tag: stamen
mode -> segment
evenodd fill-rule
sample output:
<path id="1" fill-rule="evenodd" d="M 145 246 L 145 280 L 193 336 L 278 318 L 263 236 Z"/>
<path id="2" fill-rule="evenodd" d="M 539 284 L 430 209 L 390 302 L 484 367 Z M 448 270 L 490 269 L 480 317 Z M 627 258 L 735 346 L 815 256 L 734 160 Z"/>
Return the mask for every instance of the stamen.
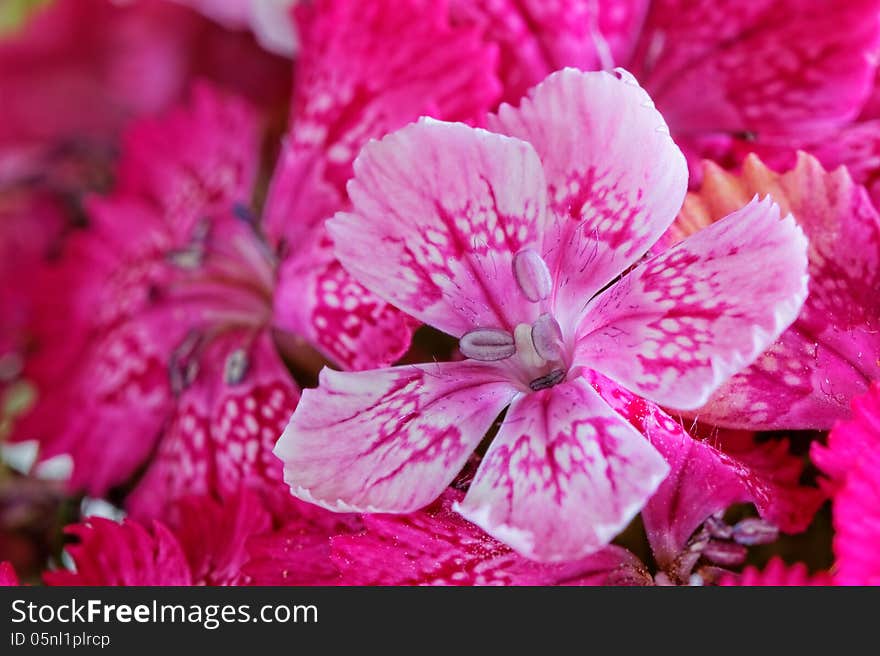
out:
<path id="1" fill-rule="evenodd" d="M 559 324 L 551 314 L 545 313 L 538 317 L 531 329 L 531 338 L 535 349 L 539 356 L 545 360 L 550 361 L 555 361 L 560 359 L 562 354 L 562 333 Z"/>
<path id="2" fill-rule="evenodd" d="M 523 295 L 531 302 L 538 302 L 547 298 L 550 294 L 552 287 L 552 279 L 547 265 L 538 253 L 530 249 L 520 251 L 514 256 L 512 265 L 514 277 Z"/>
<path id="3" fill-rule="evenodd" d="M 175 394 L 179 394 L 193 382 L 198 374 L 199 368 L 198 359 L 204 337 L 199 331 L 190 331 L 179 345 L 172 352 L 169 361 L 169 377 L 172 390 Z"/>
<path id="4" fill-rule="evenodd" d="M 711 562 L 724 566 L 735 566 L 743 563 L 748 555 L 746 547 L 735 543 L 710 540 L 702 551 L 702 555 Z"/>
<path id="5" fill-rule="evenodd" d="M 204 258 L 204 251 L 199 247 L 195 246 L 191 246 L 186 248 L 169 252 L 166 257 L 168 261 L 179 268 L 190 270 L 198 269 L 202 265 Z"/>
<path id="6" fill-rule="evenodd" d="M 546 362 L 536 351 L 531 334 L 532 328 L 529 324 L 521 323 L 516 326 L 514 335 L 515 335 L 516 352 L 520 360 L 525 367 L 531 369 L 537 369 L 545 366 Z"/>
<path id="7" fill-rule="evenodd" d="M 239 348 L 229 354 L 226 360 L 224 370 L 224 380 L 227 385 L 238 385 L 243 379 L 247 372 L 249 365 L 248 357 L 244 349 Z"/>
<path id="8" fill-rule="evenodd" d="M 460 351 L 467 358 L 487 362 L 503 360 L 512 357 L 516 352 L 515 340 L 511 334 L 501 329 L 487 328 L 471 331 L 462 336 L 459 342 Z"/>
<path id="9" fill-rule="evenodd" d="M 565 377 L 565 369 L 555 369 L 546 375 L 533 380 L 529 383 L 529 387 L 534 391 L 538 391 L 552 387 L 561 382 Z"/>
<path id="10" fill-rule="evenodd" d="M 775 542 L 779 534 L 778 528 L 767 522 L 758 518 L 746 518 L 734 525 L 732 531 L 734 541 L 741 545 L 753 546 L 767 544 Z"/>

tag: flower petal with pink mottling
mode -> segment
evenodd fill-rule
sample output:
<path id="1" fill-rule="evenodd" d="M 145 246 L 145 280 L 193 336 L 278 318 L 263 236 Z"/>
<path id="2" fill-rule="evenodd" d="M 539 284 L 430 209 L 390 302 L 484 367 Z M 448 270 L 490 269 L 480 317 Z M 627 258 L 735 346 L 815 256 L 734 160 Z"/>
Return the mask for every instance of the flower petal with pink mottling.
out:
<path id="1" fill-rule="evenodd" d="M 569 68 L 549 76 L 516 108 L 505 104 L 489 122 L 491 129 L 530 142 L 539 154 L 548 186 L 549 224 L 543 235 L 542 253 L 557 284 L 555 301 L 561 325 L 574 325 L 588 299 L 640 258 L 653 245 L 673 220 L 681 206 L 687 187 L 687 170 L 683 156 L 669 136 L 664 118 L 655 110 L 649 96 L 625 70 L 612 73 L 584 73 Z"/>
<path id="2" fill-rule="evenodd" d="M 340 213 L 327 222 L 340 261 L 363 285 L 422 321 L 457 337 L 476 327 L 499 328 L 512 332 L 517 323 L 535 321 L 539 308 L 520 293 L 512 269 L 512 258 L 519 250 L 537 246 L 545 217 L 546 189 L 541 165 L 530 144 L 463 125 L 424 119 L 366 146 L 355 163 L 355 177 L 348 186 L 354 211 Z"/>
<path id="3" fill-rule="evenodd" d="M 342 193 L 351 173 L 351 164 L 368 139 L 380 137 L 425 115 L 452 121 L 479 121 L 496 101 L 500 88 L 494 73 L 495 51 L 481 41 L 475 28 L 450 26 L 445 3 L 434 0 L 320 0 L 297 7 L 296 16 L 303 41 L 302 53 L 296 63 L 294 97 L 292 102 L 290 142 L 292 149 L 306 157 L 318 157 L 327 180 Z"/>
<path id="4" fill-rule="evenodd" d="M 702 421 L 724 426 L 757 429 L 829 429 L 835 420 L 849 416 L 849 400 L 867 390 L 869 380 L 880 378 L 880 304 L 876 292 L 880 285 L 880 217 L 863 188 L 855 184 L 843 168 L 827 174 L 815 159 L 801 154 L 794 169 L 781 175 L 768 169 L 756 157 L 747 158 L 741 174 L 729 174 L 712 165 L 707 165 L 703 190 L 689 197 L 673 229 L 679 236 L 721 217 L 756 193 L 769 193 L 785 212 L 791 212 L 810 240 L 809 257 L 810 291 L 797 320 L 753 365 L 727 382 L 697 414 Z"/>
<path id="5" fill-rule="evenodd" d="M 319 388 L 305 390 L 296 412 L 274 451 L 285 464 L 285 479 L 295 496 L 333 510 L 372 512 L 411 512 L 433 501 L 448 486 L 500 413 L 517 392 L 499 370 L 487 364 L 468 361 L 392 368 L 355 373 L 322 370 Z"/>
<path id="6" fill-rule="evenodd" d="M 672 408 L 691 409 L 701 406 L 726 378 L 750 365 L 795 319 L 807 294 L 807 241 L 791 216 L 780 221 L 779 208 L 768 199 L 752 203 L 639 266 L 591 303 L 579 333 L 576 360 L 603 373 L 642 396 Z"/>
<path id="7" fill-rule="evenodd" d="M 128 508 L 137 517 L 161 517 L 167 504 L 186 495 L 199 494 L 229 495 L 237 492 L 241 486 L 262 491 L 281 485 L 282 465 L 271 452 L 298 401 L 298 389 L 278 356 L 269 332 L 254 334 L 247 330 L 232 332 L 214 339 L 198 357 L 195 377 L 180 394 L 173 420 L 163 436 L 156 456 L 138 486 L 127 501 Z M 232 370 L 241 364 L 240 375 Z"/>
<path id="8" fill-rule="evenodd" d="M 499 73 L 504 86 L 504 102 L 516 103 L 534 85 L 556 70 L 567 67 L 589 70 L 612 67 L 627 57 L 649 0 L 603 0 L 599 2 L 586 0 L 506 0 L 478 3 L 473 0 L 450 0 L 450 11 L 457 22 L 476 25 L 482 30 L 486 39 L 498 45 L 500 52 Z"/>
<path id="9" fill-rule="evenodd" d="M 626 550 L 612 546 L 578 561 L 562 564 L 543 564 L 523 558 L 507 546 L 495 540 L 451 510 L 454 502 L 460 501 L 464 494 L 450 489 L 428 508 L 409 515 L 367 515 L 364 519 L 365 527 L 362 533 L 333 537 L 332 542 L 332 557 L 341 572 L 339 583 L 348 585 L 603 585 L 627 575 L 637 580 L 642 564 Z"/>
<path id="10" fill-rule="evenodd" d="M 241 100 L 204 83 L 195 87 L 187 104 L 179 106 L 157 119 L 146 119 L 135 124 L 126 134 L 122 148 L 124 154 L 118 168 L 117 195 L 130 195 L 153 201 L 173 231 L 188 232 L 196 219 L 219 212 L 228 212 L 234 204 L 249 205 L 257 170 L 260 145 L 260 126 L 255 111 Z"/>
<path id="11" fill-rule="evenodd" d="M 662 458 L 634 428 L 613 411 L 584 380 L 579 379 L 546 390 L 521 397 L 511 405 L 499 433 L 492 442 L 464 500 L 457 509 L 463 516 L 526 557 L 543 562 L 555 562 L 576 560 L 600 550 L 628 524 L 669 472 Z"/>
<path id="12" fill-rule="evenodd" d="M 330 360 L 347 370 L 361 370 L 392 365 L 408 350 L 416 322 L 368 290 L 350 275 L 333 255 L 333 243 L 322 229 L 319 242 L 298 243 L 297 250 L 280 264 L 274 299 L 274 326 L 306 339 L 317 348 Z"/>
<path id="13" fill-rule="evenodd" d="M 721 2 L 714 0 L 652 0 L 636 54 L 630 64 L 635 74 L 651 92 L 677 136 L 751 133 L 754 139 L 784 135 L 795 139 L 828 132 L 856 117 L 871 88 L 876 68 L 876 51 L 880 43 L 880 13 L 875 0 L 858 0 L 842 4 L 816 0 L 760 0 Z"/>

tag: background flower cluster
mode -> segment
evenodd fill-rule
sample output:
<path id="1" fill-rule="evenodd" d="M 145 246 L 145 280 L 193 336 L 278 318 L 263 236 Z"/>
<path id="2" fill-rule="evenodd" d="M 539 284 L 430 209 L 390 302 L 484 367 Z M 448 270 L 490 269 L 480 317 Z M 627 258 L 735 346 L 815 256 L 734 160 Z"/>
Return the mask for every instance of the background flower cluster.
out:
<path id="1" fill-rule="evenodd" d="M 880 0 L 180 0 L 10 0 L 0 13 L 0 584 L 95 585 L 873 585 L 880 578 Z"/>

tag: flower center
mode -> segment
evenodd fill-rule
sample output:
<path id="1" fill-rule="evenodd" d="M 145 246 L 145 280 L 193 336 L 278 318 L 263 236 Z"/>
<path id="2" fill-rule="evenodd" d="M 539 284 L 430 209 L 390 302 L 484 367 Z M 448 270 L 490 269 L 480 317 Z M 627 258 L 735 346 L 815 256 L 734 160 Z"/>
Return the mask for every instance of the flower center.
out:
<path id="1" fill-rule="evenodd" d="M 545 311 L 532 323 L 519 323 L 512 333 L 499 328 L 481 328 L 470 331 L 462 336 L 459 343 L 460 350 L 465 357 L 484 362 L 508 361 L 525 384 L 534 392 L 552 387 L 564 380 L 567 373 L 567 367 L 564 362 L 563 336 L 559 323 L 551 313 Z M 552 278 L 545 262 L 538 253 L 530 249 L 524 249 L 514 256 L 512 265 L 514 278 L 521 293 L 531 303 L 542 303 L 550 297 L 552 290 Z"/>

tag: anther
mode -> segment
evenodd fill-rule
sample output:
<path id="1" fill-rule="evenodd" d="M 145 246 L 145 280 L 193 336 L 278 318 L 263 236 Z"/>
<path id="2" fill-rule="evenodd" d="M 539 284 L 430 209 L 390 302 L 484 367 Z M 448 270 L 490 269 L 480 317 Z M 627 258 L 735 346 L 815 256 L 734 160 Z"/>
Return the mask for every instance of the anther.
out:
<path id="1" fill-rule="evenodd" d="M 746 518 L 734 525 L 732 531 L 734 541 L 739 544 L 750 546 L 768 544 L 776 541 L 779 534 L 778 528 L 759 518 Z"/>
<path id="2" fill-rule="evenodd" d="M 545 313 L 538 317 L 531 329 L 531 337 L 535 350 L 542 359 L 549 361 L 555 361 L 561 358 L 562 352 L 562 333 L 559 324 L 551 314 Z"/>
<path id="3" fill-rule="evenodd" d="M 702 555 L 711 562 L 724 566 L 733 566 L 738 565 L 744 562 L 747 556 L 747 550 L 745 546 L 735 543 L 710 540 L 702 551 Z"/>
<path id="4" fill-rule="evenodd" d="M 511 334 L 501 329 L 486 328 L 471 331 L 463 335 L 459 342 L 460 351 L 465 357 L 475 360 L 488 362 L 502 360 L 512 357 L 516 352 L 515 340 Z"/>
<path id="5" fill-rule="evenodd" d="M 249 365 L 248 357 L 246 353 L 243 349 L 239 348 L 230 353 L 226 360 L 224 368 L 224 380 L 227 385 L 238 385 L 243 379 L 247 372 Z"/>
<path id="6" fill-rule="evenodd" d="M 552 279 L 547 265 L 538 253 L 530 249 L 520 251 L 514 256 L 512 264 L 514 278 L 524 296 L 531 302 L 538 302 L 547 298 L 550 294 L 552 286 Z"/>
<path id="7" fill-rule="evenodd" d="M 565 377 L 565 369 L 555 369 L 546 375 L 532 380 L 529 384 L 530 389 L 534 391 L 538 391 L 552 387 L 561 382 Z"/>
<path id="8" fill-rule="evenodd" d="M 169 262 L 181 269 L 192 270 L 197 269 L 202 266 L 204 259 L 204 252 L 202 248 L 198 246 L 189 246 L 189 247 L 169 252 L 166 256 Z"/>
<path id="9" fill-rule="evenodd" d="M 169 373 L 171 387 L 175 394 L 179 394 L 192 384 L 198 374 L 199 368 L 198 358 L 204 335 L 197 331 L 190 331 L 187 335 L 171 354 L 169 362 Z"/>

